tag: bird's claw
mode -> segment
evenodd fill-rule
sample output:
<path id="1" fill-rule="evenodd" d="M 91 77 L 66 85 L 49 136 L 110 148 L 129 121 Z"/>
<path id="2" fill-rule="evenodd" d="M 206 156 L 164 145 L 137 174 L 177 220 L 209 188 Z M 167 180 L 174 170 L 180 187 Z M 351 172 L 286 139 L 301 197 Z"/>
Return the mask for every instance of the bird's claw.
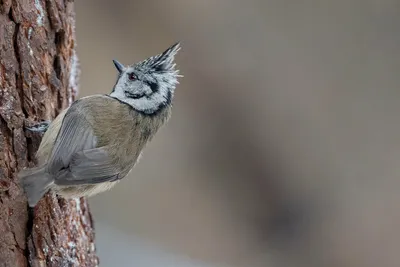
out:
<path id="1" fill-rule="evenodd" d="M 33 132 L 45 133 L 49 127 L 51 122 L 52 121 L 45 121 L 38 123 L 30 127 L 26 127 L 24 128 L 30 131 Z"/>

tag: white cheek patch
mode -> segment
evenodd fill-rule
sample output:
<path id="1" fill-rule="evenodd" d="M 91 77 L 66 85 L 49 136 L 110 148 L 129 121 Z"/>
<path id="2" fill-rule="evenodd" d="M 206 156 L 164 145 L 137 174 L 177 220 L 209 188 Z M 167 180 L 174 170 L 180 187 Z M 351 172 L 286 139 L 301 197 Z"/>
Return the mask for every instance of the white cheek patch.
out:
<path id="1" fill-rule="evenodd" d="M 144 93 L 148 96 L 152 94 L 153 92 L 149 86 L 147 85 L 142 86 L 144 87 Z"/>
<path id="2" fill-rule="evenodd" d="M 150 96 L 147 96 L 137 99 L 130 98 L 125 95 L 124 89 L 117 85 L 114 92 L 111 93 L 110 96 L 114 97 L 125 103 L 129 104 L 131 106 L 136 110 L 141 111 L 152 113 L 158 110 L 160 106 L 167 101 L 167 97 L 169 90 L 165 87 L 160 87 L 159 91 L 151 94 L 151 89 L 149 88 L 150 92 Z"/>
<path id="3" fill-rule="evenodd" d="M 125 79 L 121 81 L 122 86 L 125 89 L 120 91 L 125 91 L 125 90 L 134 94 L 138 94 L 151 95 L 152 93 L 152 92 L 151 88 L 147 85 L 140 81 L 134 82 L 130 81 L 128 78 L 124 77 L 122 78 Z M 118 83 L 117 87 L 122 87 Z"/>
<path id="4" fill-rule="evenodd" d="M 160 95 L 159 93 L 154 93 L 156 94 L 153 94 L 149 97 L 143 97 L 139 99 L 131 99 L 131 101 L 128 100 L 132 106 L 136 109 L 140 111 L 144 111 L 153 112 L 157 110 L 161 104 L 165 102 L 165 98 Z M 122 100 L 125 101 L 127 100 Z"/>

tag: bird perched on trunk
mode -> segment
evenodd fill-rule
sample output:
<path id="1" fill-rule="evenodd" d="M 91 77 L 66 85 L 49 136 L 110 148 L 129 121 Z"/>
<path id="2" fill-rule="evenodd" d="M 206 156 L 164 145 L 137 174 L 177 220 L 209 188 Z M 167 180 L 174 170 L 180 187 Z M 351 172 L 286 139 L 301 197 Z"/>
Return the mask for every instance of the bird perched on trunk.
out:
<path id="1" fill-rule="evenodd" d="M 46 130 L 36 155 L 38 160 L 38 167 L 23 170 L 18 174 L 20 182 L 27 195 L 29 206 L 34 207 L 48 190 L 52 190 L 64 198 L 71 198 L 94 195 L 109 189 L 128 174 L 137 161 L 144 147 L 154 136 L 161 126 L 169 120 L 171 112 L 171 105 L 175 89 L 180 76 L 175 68 L 174 58 L 180 47 L 178 42 L 162 53 L 130 66 L 125 66 L 115 60 L 113 61 L 118 71 L 118 78 L 111 93 L 107 95 L 94 95 L 82 98 L 74 102 L 70 107 L 59 114 Z"/>

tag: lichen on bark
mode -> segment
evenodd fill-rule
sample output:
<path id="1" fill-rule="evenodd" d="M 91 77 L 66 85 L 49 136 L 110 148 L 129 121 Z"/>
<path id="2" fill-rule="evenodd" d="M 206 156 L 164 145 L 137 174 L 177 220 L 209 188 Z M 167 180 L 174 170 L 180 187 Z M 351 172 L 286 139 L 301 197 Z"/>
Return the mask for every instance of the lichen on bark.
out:
<path id="1" fill-rule="evenodd" d="M 30 1 L 18 0 L 0 0 L 0 266 L 95 266 L 99 263 L 95 251 L 93 223 L 87 202 L 83 199 L 66 201 L 48 193 L 33 210 L 28 208 L 24 193 L 18 184 L 16 173 L 23 168 L 35 165 L 35 153 L 40 143 L 41 137 L 24 130 L 24 126 L 30 126 L 42 120 L 51 120 L 71 103 L 75 99 L 78 77 L 78 61 L 75 50 L 74 22 L 73 1 L 61 0 L 34 0 Z"/>

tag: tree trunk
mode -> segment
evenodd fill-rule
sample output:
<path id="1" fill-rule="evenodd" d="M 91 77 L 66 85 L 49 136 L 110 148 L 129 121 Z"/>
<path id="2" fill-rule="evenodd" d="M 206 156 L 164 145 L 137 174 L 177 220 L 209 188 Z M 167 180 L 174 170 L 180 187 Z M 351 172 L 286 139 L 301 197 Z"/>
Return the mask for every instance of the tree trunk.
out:
<path id="1" fill-rule="evenodd" d="M 75 53 L 73 1 L 64 0 L 0 0 L 0 266 L 98 266 L 98 260 L 95 254 L 93 222 L 86 199 L 66 201 L 48 193 L 33 210 L 28 208 L 25 195 L 18 184 L 16 173 L 22 168 L 35 165 L 35 153 L 42 137 L 24 130 L 24 126 L 30 126 L 43 120 L 51 120 L 74 100 L 77 84 L 77 58 Z"/>

